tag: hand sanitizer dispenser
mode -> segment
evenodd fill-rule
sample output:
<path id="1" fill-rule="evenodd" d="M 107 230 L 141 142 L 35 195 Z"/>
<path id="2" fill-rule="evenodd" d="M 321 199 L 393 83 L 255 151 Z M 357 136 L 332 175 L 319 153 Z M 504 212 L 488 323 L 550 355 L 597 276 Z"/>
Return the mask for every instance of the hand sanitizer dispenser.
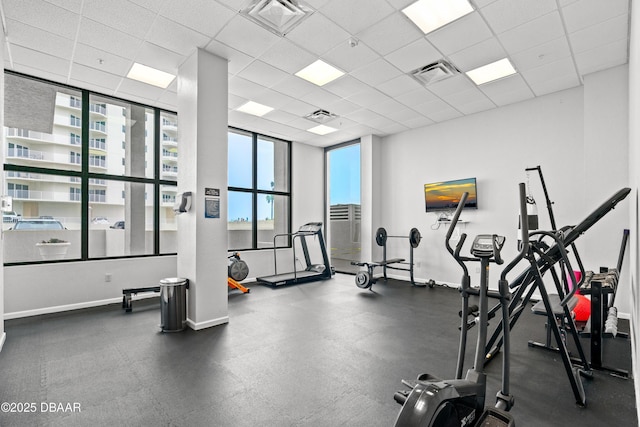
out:
<path id="1" fill-rule="evenodd" d="M 184 192 L 176 195 L 176 200 L 173 209 L 176 215 L 184 213 L 189 211 L 191 207 L 192 197 L 192 192 Z"/>

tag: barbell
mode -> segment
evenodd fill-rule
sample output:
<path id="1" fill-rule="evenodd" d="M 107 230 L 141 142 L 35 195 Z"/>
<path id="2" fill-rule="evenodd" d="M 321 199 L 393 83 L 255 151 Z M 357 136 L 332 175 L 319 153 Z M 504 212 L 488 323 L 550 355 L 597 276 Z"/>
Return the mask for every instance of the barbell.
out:
<path id="1" fill-rule="evenodd" d="M 381 227 L 377 229 L 375 238 L 376 242 L 379 246 L 385 246 L 386 244 L 387 238 L 400 238 L 409 239 L 410 246 L 416 249 L 419 245 L 421 240 L 421 234 L 417 228 L 412 228 L 410 232 L 409 236 L 402 236 L 388 235 L 385 228 Z"/>

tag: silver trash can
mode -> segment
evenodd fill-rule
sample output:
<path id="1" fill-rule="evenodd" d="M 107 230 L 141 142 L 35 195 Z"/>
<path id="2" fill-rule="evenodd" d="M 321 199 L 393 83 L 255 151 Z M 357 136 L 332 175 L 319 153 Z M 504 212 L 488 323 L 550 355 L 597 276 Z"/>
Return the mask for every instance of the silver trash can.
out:
<path id="1" fill-rule="evenodd" d="M 165 278 L 160 281 L 160 293 L 161 323 L 160 327 L 163 332 L 175 332 L 182 331 L 186 326 L 186 290 L 188 287 L 188 279 L 182 278 Z"/>

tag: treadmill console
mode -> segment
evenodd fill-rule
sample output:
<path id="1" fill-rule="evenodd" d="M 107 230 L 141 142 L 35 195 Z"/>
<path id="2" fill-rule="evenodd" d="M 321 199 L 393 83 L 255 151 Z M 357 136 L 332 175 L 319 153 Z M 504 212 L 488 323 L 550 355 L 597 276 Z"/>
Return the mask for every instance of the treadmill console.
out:
<path id="1" fill-rule="evenodd" d="M 308 223 L 300 227 L 299 232 L 302 232 L 315 233 L 322 229 L 322 223 L 320 222 L 316 222 L 318 223 Z"/>
<path id="2" fill-rule="evenodd" d="M 482 234 L 475 237 L 471 248 L 471 252 L 474 256 L 482 258 L 483 257 L 491 257 L 495 256 L 496 251 L 498 255 L 503 246 L 505 241 L 505 237 L 497 235 Z"/>

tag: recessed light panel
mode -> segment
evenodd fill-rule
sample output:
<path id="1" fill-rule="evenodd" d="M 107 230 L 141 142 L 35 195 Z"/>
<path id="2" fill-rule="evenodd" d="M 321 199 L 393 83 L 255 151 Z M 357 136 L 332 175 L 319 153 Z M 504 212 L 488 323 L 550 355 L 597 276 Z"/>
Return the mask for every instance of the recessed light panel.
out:
<path id="1" fill-rule="evenodd" d="M 264 115 L 273 110 L 273 108 L 268 106 L 263 105 L 252 101 L 248 101 L 248 102 L 244 104 L 237 108 L 237 112 L 238 111 L 253 115 L 260 117 Z"/>
<path id="2" fill-rule="evenodd" d="M 176 76 L 138 63 L 134 63 L 127 75 L 128 78 L 159 87 L 164 89 L 169 86 Z"/>
<path id="3" fill-rule="evenodd" d="M 431 32 L 473 11 L 473 8 L 468 0 L 419 0 L 403 9 L 402 12 L 426 34 Z"/>
<path id="4" fill-rule="evenodd" d="M 322 86 L 344 75 L 344 72 L 328 64 L 321 60 L 318 60 L 313 63 L 294 74 L 295 75 L 319 86 Z"/>
<path id="5" fill-rule="evenodd" d="M 319 125 L 314 127 L 307 130 L 309 132 L 311 132 L 320 135 L 324 135 L 337 131 L 337 129 L 324 125 Z"/>
<path id="6" fill-rule="evenodd" d="M 466 72 L 467 76 L 477 85 L 479 85 L 493 81 L 516 73 L 516 71 L 507 57 L 503 59 L 483 66 L 470 71 Z"/>

